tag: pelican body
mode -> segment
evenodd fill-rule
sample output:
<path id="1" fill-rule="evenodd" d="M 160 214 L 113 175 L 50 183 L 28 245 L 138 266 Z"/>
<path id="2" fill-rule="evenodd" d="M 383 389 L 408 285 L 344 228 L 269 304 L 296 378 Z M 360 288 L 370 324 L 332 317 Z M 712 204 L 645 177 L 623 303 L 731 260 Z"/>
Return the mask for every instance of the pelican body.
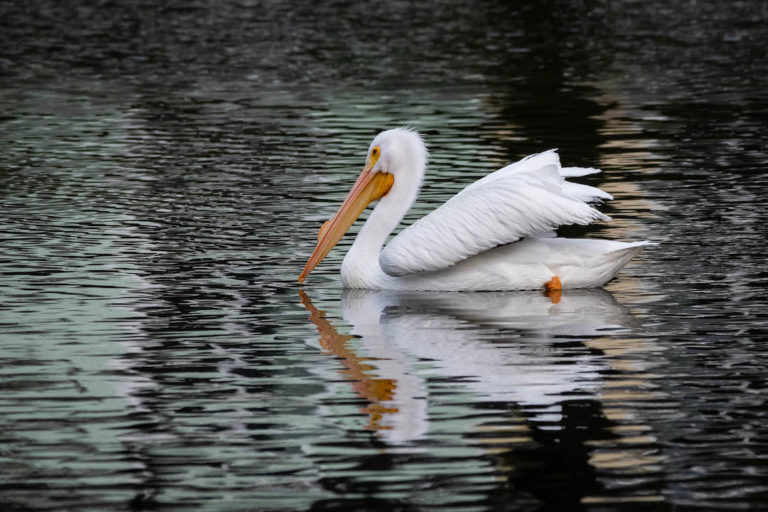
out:
<path id="1" fill-rule="evenodd" d="M 597 220 L 611 220 L 594 207 L 593 203 L 613 197 L 599 189 L 564 179 L 600 172 L 591 168 L 562 167 L 555 149 L 534 155 L 494 172 L 472 183 L 435 210 L 404 229 L 385 246 L 386 239 L 412 206 L 421 187 L 428 159 L 426 146 L 417 132 L 406 128 L 383 131 L 371 143 L 363 170 L 336 214 L 320 228 L 317 245 L 298 279 L 301 283 L 330 251 L 368 205 L 379 200 L 342 262 L 341 277 L 345 288 L 411 290 L 468 291 L 581 288 L 599 287 L 614 277 L 618 270 L 649 243 L 644 241 L 627 243 L 607 240 L 557 238 L 554 231 L 558 226 L 574 224 L 585 225 Z"/>

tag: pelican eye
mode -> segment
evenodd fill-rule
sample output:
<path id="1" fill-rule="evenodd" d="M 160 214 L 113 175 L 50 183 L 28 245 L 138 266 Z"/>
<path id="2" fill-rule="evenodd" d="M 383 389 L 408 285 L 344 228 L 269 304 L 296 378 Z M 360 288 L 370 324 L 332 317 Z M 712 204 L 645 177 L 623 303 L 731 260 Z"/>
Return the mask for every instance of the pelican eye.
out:
<path id="1" fill-rule="evenodd" d="M 380 148 L 377 146 L 371 150 L 371 157 L 374 158 L 374 159 L 379 157 L 380 152 Z"/>

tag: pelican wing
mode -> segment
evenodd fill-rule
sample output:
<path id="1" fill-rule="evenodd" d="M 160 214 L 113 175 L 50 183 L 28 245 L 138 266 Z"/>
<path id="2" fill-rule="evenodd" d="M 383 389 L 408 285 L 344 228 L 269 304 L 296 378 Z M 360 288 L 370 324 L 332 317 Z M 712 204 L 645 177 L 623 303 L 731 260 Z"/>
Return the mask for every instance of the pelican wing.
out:
<path id="1" fill-rule="evenodd" d="M 400 277 L 415 273 L 440 270 L 486 250 L 531 236 L 546 236 L 559 226 L 574 224 L 586 225 L 596 220 L 610 220 L 588 202 L 613 197 L 599 189 L 566 181 L 564 177 L 581 176 L 599 171 L 587 168 L 562 168 L 555 149 L 526 158 L 503 168 L 471 184 L 437 209 L 406 228 L 388 243 L 380 256 L 380 265 L 388 275 Z"/>

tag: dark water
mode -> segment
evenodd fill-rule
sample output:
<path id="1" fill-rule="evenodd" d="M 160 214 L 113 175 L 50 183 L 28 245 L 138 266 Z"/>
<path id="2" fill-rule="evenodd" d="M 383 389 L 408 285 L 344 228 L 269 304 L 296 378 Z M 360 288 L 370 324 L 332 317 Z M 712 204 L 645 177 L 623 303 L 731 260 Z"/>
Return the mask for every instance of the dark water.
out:
<path id="1" fill-rule="evenodd" d="M 768 11 L 763 2 L 441 2 L 413 5 L 408 2 L 61 2 L 34 0 L 0 3 L 0 504 L 3 510 L 372 510 L 742 510 L 768 509 L 768 330 L 767 269 Z M 337 273 L 347 239 L 300 288 L 295 280 L 314 244 L 316 231 L 337 205 L 361 167 L 369 140 L 377 131 L 407 122 L 423 132 L 433 154 L 426 187 L 409 220 L 418 217 L 479 176 L 530 153 L 557 146 L 566 164 L 602 167 L 603 174 L 586 179 L 617 197 L 604 208 L 614 222 L 566 233 L 624 240 L 659 241 L 602 290 L 567 291 L 558 304 L 536 292 L 497 294 L 403 294 L 342 291 Z"/>

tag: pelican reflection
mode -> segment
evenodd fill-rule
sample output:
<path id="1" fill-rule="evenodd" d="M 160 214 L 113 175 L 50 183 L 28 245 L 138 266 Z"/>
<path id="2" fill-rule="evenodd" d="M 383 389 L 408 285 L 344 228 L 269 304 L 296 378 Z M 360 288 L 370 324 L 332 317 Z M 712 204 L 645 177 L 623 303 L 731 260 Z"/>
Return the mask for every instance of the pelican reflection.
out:
<path id="1" fill-rule="evenodd" d="M 526 409 L 528 421 L 557 423 L 562 415 L 561 402 L 567 397 L 595 398 L 601 386 L 600 371 L 606 369 L 603 360 L 584 342 L 628 329 L 634 318 L 605 290 L 575 290 L 556 297 L 530 292 L 463 293 L 349 289 L 344 291 L 341 300 L 342 319 L 351 326 L 350 334 L 341 334 L 312 303 L 304 292 L 300 292 L 302 300 L 320 334 L 319 343 L 323 350 L 340 358 L 344 365 L 343 376 L 351 382 L 357 394 L 369 404 L 360 411 L 368 415 L 367 428 L 377 431 L 382 440 L 398 443 L 422 438 L 430 431 L 429 403 L 439 401 L 429 383 L 436 378 L 454 380 L 470 402 L 506 402 Z"/>

